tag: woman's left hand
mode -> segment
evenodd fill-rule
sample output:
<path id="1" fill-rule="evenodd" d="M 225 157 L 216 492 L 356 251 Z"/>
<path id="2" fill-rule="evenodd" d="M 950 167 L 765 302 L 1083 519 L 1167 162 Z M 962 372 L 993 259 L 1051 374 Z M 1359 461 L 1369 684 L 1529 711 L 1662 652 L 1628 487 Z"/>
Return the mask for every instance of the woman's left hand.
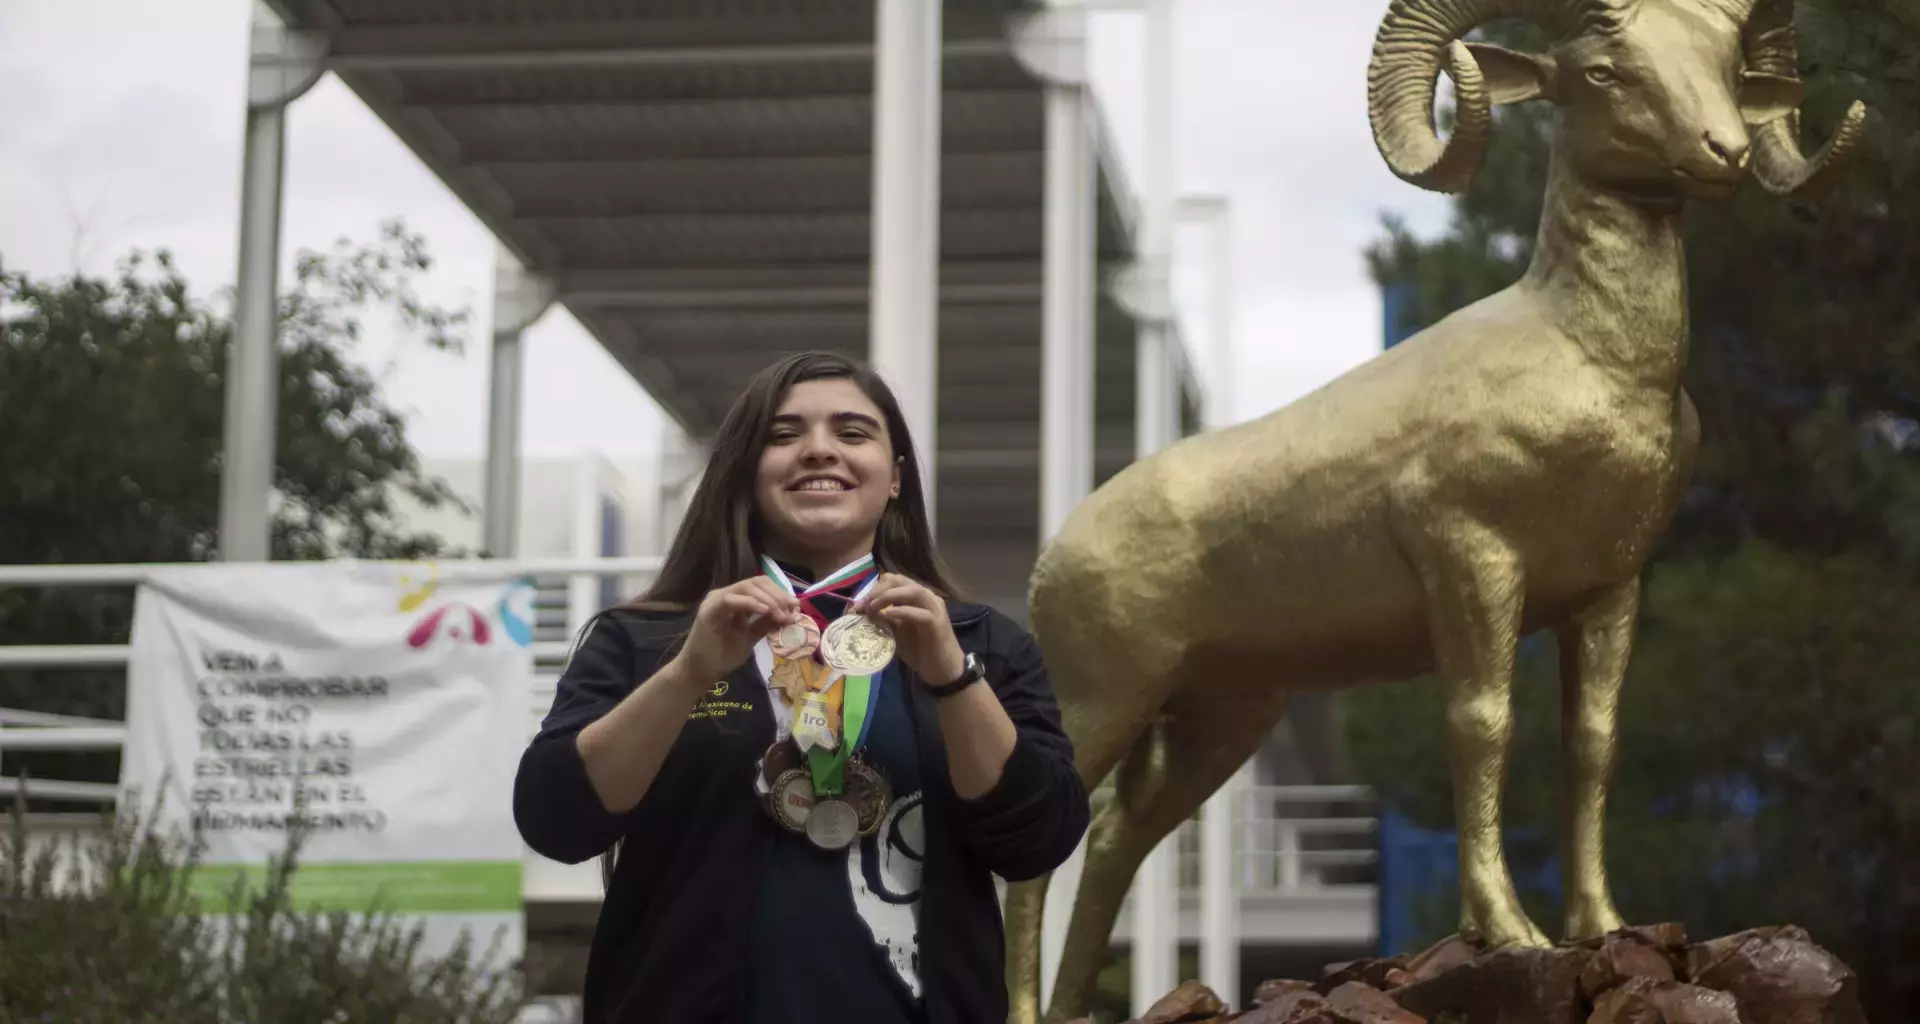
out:
<path id="1" fill-rule="evenodd" d="M 893 631 L 900 659 L 929 685 L 942 685 L 957 679 L 965 669 L 965 655 L 954 634 L 944 599 L 921 584 L 905 576 L 890 573 L 882 575 L 867 594 L 848 609 L 850 613 L 872 615 Z"/>

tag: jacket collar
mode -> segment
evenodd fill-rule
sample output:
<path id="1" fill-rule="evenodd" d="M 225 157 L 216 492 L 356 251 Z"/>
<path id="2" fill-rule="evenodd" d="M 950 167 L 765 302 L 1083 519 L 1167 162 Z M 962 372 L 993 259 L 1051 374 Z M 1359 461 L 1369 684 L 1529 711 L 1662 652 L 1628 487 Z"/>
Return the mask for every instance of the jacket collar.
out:
<path id="1" fill-rule="evenodd" d="M 959 601 L 949 598 L 944 603 L 946 603 L 950 624 L 957 626 L 972 624 L 988 616 L 992 612 L 988 605 Z"/>

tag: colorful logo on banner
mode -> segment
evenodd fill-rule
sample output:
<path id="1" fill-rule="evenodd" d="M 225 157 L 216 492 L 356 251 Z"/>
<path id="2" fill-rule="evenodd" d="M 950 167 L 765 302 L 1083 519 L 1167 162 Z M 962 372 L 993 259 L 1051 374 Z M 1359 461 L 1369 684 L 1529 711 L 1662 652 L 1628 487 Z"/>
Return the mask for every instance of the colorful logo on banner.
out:
<path id="1" fill-rule="evenodd" d="M 465 642 L 487 647 L 492 641 L 493 630 L 488 619 L 478 608 L 463 602 L 447 602 L 430 608 L 412 625 L 407 636 L 408 645 L 416 649 L 424 649 L 443 636 L 457 643 Z M 496 607 L 501 629 L 512 644 L 522 647 L 530 646 L 534 637 L 531 607 L 523 615 L 516 601 L 524 594 L 530 598 L 536 589 L 531 577 L 520 577 L 510 582 L 498 599 Z M 402 576 L 399 581 L 408 588 L 398 601 L 398 609 L 404 613 L 424 608 L 440 586 L 436 565 L 429 563 L 427 579 L 416 586 L 410 577 Z"/>

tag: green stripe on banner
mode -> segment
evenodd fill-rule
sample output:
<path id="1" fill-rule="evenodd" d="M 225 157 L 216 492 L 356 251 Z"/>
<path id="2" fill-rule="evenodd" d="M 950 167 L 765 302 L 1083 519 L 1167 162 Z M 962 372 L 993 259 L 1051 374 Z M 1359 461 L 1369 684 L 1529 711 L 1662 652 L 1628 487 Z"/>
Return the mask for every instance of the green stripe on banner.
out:
<path id="1" fill-rule="evenodd" d="M 360 911 L 376 909 L 405 914 L 519 912 L 523 909 L 522 864 L 518 861 L 482 862 L 460 861 L 452 862 L 391 862 L 299 864 L 289 886 L 289 896 L 295 910 Z M 234 912 L 232 897 L 235 880 L 243 877 L 248 891 L 256 894 L 264 889 L 268 870 L 264 865 L 214 865 L 197 868 L 188 887 L 201 904 L 203 912 L 219 914 Z"/>

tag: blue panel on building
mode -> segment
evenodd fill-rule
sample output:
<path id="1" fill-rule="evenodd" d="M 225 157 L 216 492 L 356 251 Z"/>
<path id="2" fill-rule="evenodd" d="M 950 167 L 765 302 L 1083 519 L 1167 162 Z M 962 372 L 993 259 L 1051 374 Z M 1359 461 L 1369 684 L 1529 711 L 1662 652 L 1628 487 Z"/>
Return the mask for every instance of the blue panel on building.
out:
<path id="1" fill-rule="evenodd" d="M 1379 920 L 1378 927 L 1379 956 L 1392 956 L 1413 951 L 1423 937 L 1415 919 L 1416 903 L 1457 885 L 1457 841 L 1454 832 L 1432 832 L 1419 828 L 1397 813 L 1382 813 L 1378 831 L 1379 846 L 1378 895 Z"/>
<path id="2" fill-rule="evenodd" d="M 1383 349 L 1393 347 L 1416 332 L 1411 326 L 1403 325 L 1402 318 L 1414 299 L 1414 288 L 1410 281 L 1382 286 L 1383 318 Z"/>
<path id="3" fill-rule="evenodd" d="M 1398 814 L 1383 810 L 1378 830 L 1378 955 L 1385 957 L 1417 952 L 1437 936 L 1425 934 L 1417 917 L 1422 906 L 1437 907 L 1458 885 L 1458 833 L 1425 830 Z M 1516 871 L 1515 884 L 1521 891 L 1542 892 L 1557 903 L 1561 897 L 1561 869 L 1559 856 L 1543 857 L 1536 872 L 1530 875 Z M 1503 834 L 1511 867 L 1517 859 L 1511 855 L 1523 846 L 1539 847 L 1552 839 L 1532 829 L 1514 828 Z"/>
<path id="4" fill-rule="evenodd" d="M 603 497 L 601 513 L 601 537 L 600 552 L 603 557 L 617 557 L 624 553 L 624 525 L 619 505 Z M 623 600 L 618 592 L 618 581 L 615 577 L 603 576 L 600 580 L 600 593 L 601 607 L 609 609 Z"/>

